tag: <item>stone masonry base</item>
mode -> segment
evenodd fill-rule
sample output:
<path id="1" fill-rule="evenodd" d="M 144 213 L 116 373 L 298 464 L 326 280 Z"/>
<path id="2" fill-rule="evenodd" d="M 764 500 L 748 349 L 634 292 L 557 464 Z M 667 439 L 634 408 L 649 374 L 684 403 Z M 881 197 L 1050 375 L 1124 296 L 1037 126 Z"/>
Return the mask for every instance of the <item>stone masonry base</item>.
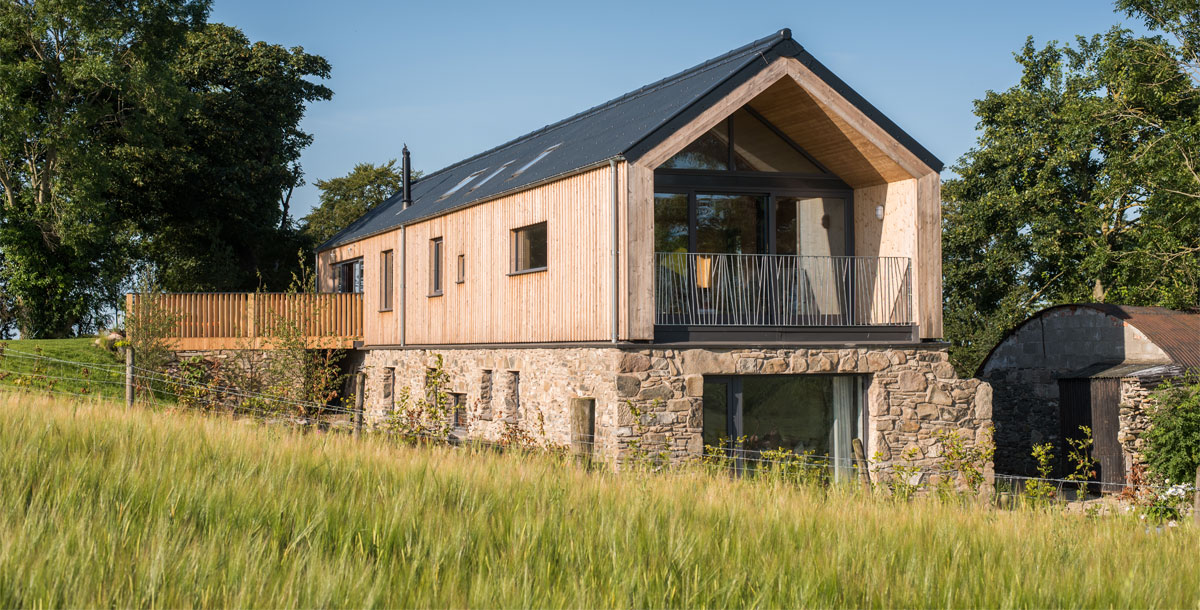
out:
<path id="1" fill-rule="evenodd" d="M 915 449 L 917 465 L 933 466 L 939 447 L 933 433 L 950 429 L 977 443 L 992 426 L 992 387 L 976 379 L 958 379 L 942 345 L 900 347 L 696 349 L 669 349 L 626 347 L 553 347 L 507 348 L 375 349 L 365 352 L 368 420 L 378 421 L 397 408 L 398 396 L 423 396 L 426 375 L 440 354 L 449 382 L 448 391 L 460 395 L 466 406 L 466 436 L 492 441 L 514 426 L 550 444 L 569 444 L 567 402 L 572 396 L 596 399 L 596 444 L 603 455 L 619 455 L 637 438 L 642 448 L 679 460 L 702 453 L 704 375 L 768 375 L 857 374 L 865 378 L 866 454 L 879 457 L 881 466 L 898 462 L 906 449 Z M 633 410 L 642 413 L 641 423 L 634 421 Z"/>

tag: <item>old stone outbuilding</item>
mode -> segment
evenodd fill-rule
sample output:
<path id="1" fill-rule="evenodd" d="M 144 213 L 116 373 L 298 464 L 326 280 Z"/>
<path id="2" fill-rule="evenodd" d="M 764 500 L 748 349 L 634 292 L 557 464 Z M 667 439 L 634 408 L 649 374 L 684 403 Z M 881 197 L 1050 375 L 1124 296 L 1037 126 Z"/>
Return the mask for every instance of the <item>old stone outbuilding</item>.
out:
<path id="1" fill-rule="evenodd" d="M 1105 304 L 1071 304 L 1044 309 L 1015 328 L 993 349 L 980 368 L 979 376 L 993 386 L 997 450 L 995 460 L 997 472 L 1029 475 L 1035 472 L 1030 448 L 1037 443 L 1052 442 L 1058 457 L 1065 455 L 1065 437 L 1077 436 L 1080 425 L 1092 428 L 1100 481 L 1124 483 L 1133 469 L 1142 463 L 1143 435 L 1154 392 L 1165 380 L 1178 378 L 1190 370 L 1200 370 L 1200 315 L 1155 307 L 1140 307 Z"/>

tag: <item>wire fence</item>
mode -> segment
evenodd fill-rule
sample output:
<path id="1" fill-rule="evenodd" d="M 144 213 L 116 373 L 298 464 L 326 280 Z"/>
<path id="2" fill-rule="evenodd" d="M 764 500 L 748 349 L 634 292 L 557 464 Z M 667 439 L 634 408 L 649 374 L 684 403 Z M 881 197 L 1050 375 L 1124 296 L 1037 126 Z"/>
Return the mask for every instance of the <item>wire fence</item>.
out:
<path id="1" fill-rule="evenodd" d="M 444 421 L 431 428 L 390 425 L 387 417 L 371 426 L 371 434 L 412 443 L 436 444 L 497 451 L 534 450 L 557 455 L 588 456 L 589 463 L 610 462 L 621 468 L 637 465 L 665 472 L 683 465 L 698 465 L 744 477 L 767 475 L 812 482 L 862 482 L 896 492 L 900 488 L 914 490 L 963 480 L 964 468 L 939 467 L 902 461 L 875 463 L 859 459 L 787 451 L 759 451 L 732 446 L 708 447 L 699 455 L 682 455 L 665 447 L 646 446 L 641 438 L 616 438 L 575 434 L 565 443 L 556 444 L 518 427 L 503 431 L 498 439 L 475 438 Z M 0 384 L 13 390 L 82 399 L 114 398 L 99 389 L 123 389 L 130 380 L 142 386 L 137 403 L 161 409 L 190 410 L 254 418 L 263 422 L 334 432 L 351 432 L 354 418 L 363 416 L 361 409 L 344 404 L 322 403 L 261 392 L 253 392 L 225 384 L 204 384 L 179 374 L 117 364 L 87 363 L 17 350 L 0 344 Z M 1160 494 L 1169 488 L 1161 485 L 1046 478 L 996 473 L 989 484 L 997 493 L 1020 496 L 1032 488 L 1051 490 L 1055 498 L 1079 497 L 1084 494 Z M 47 363 L 58 365 L 52 372 Z M 973 474 L 983 477 L 981 468 Z"/>

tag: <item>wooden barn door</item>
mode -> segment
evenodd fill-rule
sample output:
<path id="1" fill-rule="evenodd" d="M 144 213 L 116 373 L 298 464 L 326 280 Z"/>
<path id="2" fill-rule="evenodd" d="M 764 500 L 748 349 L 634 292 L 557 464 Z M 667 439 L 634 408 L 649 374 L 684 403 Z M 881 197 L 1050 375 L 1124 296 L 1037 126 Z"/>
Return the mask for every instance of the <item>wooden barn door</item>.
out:
<path id="1" fill-rule="evenodd" d="M 1092 455 L 1097 461 L 1097 480 L 1107 483 L 1124 484 L 1124 458 L 1118 441 L 1120 386 L 1120 379 L 1091 379 L 1063 379 L 1059 381 L 1060 403 L 1060 428 L 1061 438 L 1079 437 L 1079 426 L 1087 426 L 1091 428 L 1094 441 Z M 1068 473 L 1073 467 L 1065 461 L 1068 448 L 1064 445 L 1060 448 Z"/>

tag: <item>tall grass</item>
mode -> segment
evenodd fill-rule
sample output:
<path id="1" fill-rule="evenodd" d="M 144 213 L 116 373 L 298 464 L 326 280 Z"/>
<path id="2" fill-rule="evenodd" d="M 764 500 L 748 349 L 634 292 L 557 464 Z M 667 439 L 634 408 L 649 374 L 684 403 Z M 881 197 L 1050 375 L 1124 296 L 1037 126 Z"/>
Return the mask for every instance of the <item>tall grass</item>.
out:
<path id="1" fill-rule="evenodd" d="M 37 340 L 15 340 L 2 342 L 4 349 L 0 351 L 0 389 L 35 389 L 74 394 L 96 395 L 116 399 L 124 396 L 124 361 L 117 356 L 93 344 L 95 338 L 84 338 Z"/>
<path id="2" fill-rule="evenodd" d="M 1195 606 L 1200 598 L 1197 531 L 1189 528 L 1150 534 L 1133 518 L 1092 519 L 1058 513 L 1005 512 L 919 500 L 905 505 L 835 489 L 827 491 L 689 473 L 663 475 L 594 473 L 554 459 L 439 448 L 401 448 L 376 440 L 294 432 L 221 418 L 131 410 L 100 402 L 79 403 L 0 395 L 0 606 L 404 606 L 548 607 L 805 606 Z"/>

